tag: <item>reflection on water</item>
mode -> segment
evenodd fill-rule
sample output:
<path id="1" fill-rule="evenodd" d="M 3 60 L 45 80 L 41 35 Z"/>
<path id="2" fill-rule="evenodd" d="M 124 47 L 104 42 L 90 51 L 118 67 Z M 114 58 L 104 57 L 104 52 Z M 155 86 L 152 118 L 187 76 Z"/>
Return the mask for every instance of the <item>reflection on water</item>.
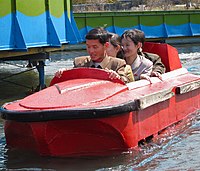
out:
<path id="1" fill-rule="evenodd" d="M 163 133 L 156 138 L 153 143 L 153 147 L 158 149 L 152 151 L 150 156 L 149 158 L 145 158 L 139 165 L 139 170 L 159 170 L 157 171 L 164 170 L 187 170 L 200 168 L 200 164 L 198 161 L 198 157 L 195 156 L 196 152 L 199 151 L 199 144 L 197 143 L 193 143 L 194 139 L 199 139 L 200 123 L 200 111 L 199 111 L 194 114 L 188 117 L 182 121 L 169 128 Z M 151 143 L 147 146 L 152 145 Z"/>
<path id="2" fill-rule="evenodd" d="M 129 161 L 130 158 L 134 158 L 135 157 L 130 154 L 123 154 L 114 156 L 106 157 L 98 157 L 78 158 L 60 158 L 40 157 L 28 154 L 20 153 L 12 153 L 11 155 L 7 155 L 9 156 L 8 161 L 10 162 L 6 163 L 6 168 L 13 169 L 21 168 L 26 169 L 31 168 L 34 170 L 41 170 L 39 169 L 48 170 L 70 171 L 74 171 L 81 170 L 79 171 L 85 170 L 89 171 L 98 170 L 103 170 L 103 168 L 110 168 L 114 166 L 118 167 L 118 171 L 120 163 L 122 166 L 121 168 L 125 166 Z M 16 161 L 14 162 L 12 164 L 12 161 Z M 34 157 L 34 162 L 33 160 Z"/>
<path id="3" fill-rule="evenodd" d="M 186 68 L 187 68 L 188 71 L 198 75 L 200 75 L 200 62 L 199 57 L 200 59 L 200 53 L 196 52 L 195 53 L 185 54 L 184 53 L 180 54 L 181 59 L 182 63 L 182 65 Z"/>
<path id="4" fill-rule="evenodd" d="M 192 45 L 175 45 L 175 46 L 177 49 L 179 53 L 179 54 L 183 67 L 187 68 L 188 71 L 195 74 L 200 75 L 200 45 L 198 44 L 193 44 L 195 45 L 190 46 Z"/>
<path id="5" fill-rule="evenodd" d="M 81 170 L 91 171 L 96 170 L 101 171 L 110 170 L 114 171 L 123 170 L 131 171 L 155 170 L 198 170 L 200 167 L 199 161 L 200 155 L 199 141 L 200 143 L 200 112 L 197 112 L 182 121 L 178 124 L 172 126 L 163 132 L 150 143 L 138 148 L 133 149 L 122 154 L 105 157 L 72 158 L 57 158 L 43 157 L 33 154 L 21 151 L 9 150 L 6 148 L 5 137 L 3 131 L 3 121 L 0 122 L 0 168 L 3 170 L 46 170 L 72 171 Z M 0 105 L 6 102 L 11 101 L 25 97 L 33 87 L 34 89 L 38 84 L 38 74 L 36 69 L 21 74 L 17 74 L 18 73 L 26 70 L 24 61 L 18 61 L 19 67 L 0 63 L 0 78 L 5 78 L 12 74 L 16 74 L 16 76 L 8 78 L 4 80 L 0 79 Z M 46 83 L 48 85 L 55 72 L 60 68 L 67 67 L 72 67 L 72 59 L 69 59 L 77 56 L 86 55 L 85 51 L 57 52 L 51 54 L 51 59 L 46 62 L 45 72 L 46 74 Z M 200 45 L 191 47 L 189 46 L 177 46 L 183 66 L 187 68 L 190 72 L 200 75 Z"/>
<path id="6" fill-rule="evenodd" d="M 2 80 L 0 80 L 0 90 L 2 90 L 4 91 L 1 91 L 0 102 L 0 104 L 3 104 L 4 102 L 11 101 L 21 98 L 25 97 L 29 91 L 31 91 L 37 84 L 38 86 L 38 75 L 36 72 L 32 71 L 31 72 L 22 74 Z M 1 70 L 1 78 L 3 77 L 5 78 L 14 73 L 17 73 L 21 71 L 16 71 L 10 72 L 2 72 Z"/>

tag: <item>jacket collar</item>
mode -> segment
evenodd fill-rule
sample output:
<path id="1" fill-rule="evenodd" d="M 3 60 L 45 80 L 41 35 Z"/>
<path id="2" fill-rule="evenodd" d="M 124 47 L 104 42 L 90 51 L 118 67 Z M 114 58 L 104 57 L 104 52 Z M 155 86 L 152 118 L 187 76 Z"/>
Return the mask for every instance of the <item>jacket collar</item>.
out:
<path id="1" fill-rule="evenodd" d="M 106 55 L 103 60 L 104 61 L 100 62 L 100 65 L 102 69 L 105 69 L 109 63 L 110 59 L 110 57 Z M 95 65 L 95 64 L 91 59 L 90 57 L 89 63 L 89 67 L 91 67 Z"/>

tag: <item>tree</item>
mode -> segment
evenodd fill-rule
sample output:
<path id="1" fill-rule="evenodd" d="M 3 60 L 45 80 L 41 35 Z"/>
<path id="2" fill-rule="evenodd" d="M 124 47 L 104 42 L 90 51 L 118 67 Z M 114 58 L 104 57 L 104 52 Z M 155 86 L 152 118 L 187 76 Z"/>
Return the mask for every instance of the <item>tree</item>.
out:
<path id="1" fill-rule="evenodd" d="M 98 4 L 105 3 L 114 3 L 118 0 L 95 0 L 97 1 L 91 0 L 72 0 L 72 4 L 74 5 L 75 4 L 94 4 L 94 1 L 96 4 L 100 3 Z"/>

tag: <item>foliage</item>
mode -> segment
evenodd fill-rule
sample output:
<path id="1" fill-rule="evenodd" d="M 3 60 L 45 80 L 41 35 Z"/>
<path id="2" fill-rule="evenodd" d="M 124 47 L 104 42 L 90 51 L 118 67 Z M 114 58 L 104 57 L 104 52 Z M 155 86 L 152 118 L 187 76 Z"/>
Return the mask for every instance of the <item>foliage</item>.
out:
<path id="1" fill-rule="evenodd" d="M 94 0 L 72 0 L 72 3 L 73 5 L 78 4 L 89 4 L 94 3 Z M 96 0 L 95 3 L 114 3 L 118 0 Z"/>
<path id="2" fill-rule="evenodd" d="M 200 7 L 200 0 L 129 0 L 131 1 L 116 0 L 72 0 L 72 4 L 75 5 L 80 5 L 83 7 L 77 7 L 77 10 L 80 11 L 104 11 L 109 10 L 107 11 L 118 10 L 158 10 L 168 10 L 173 9 L 177 10 L 176 8 L 176 4 L 178 8 L 188 9 L 190 8 L 199 9 Z M 140 6 L 143 5 L 143 7 Z"/>

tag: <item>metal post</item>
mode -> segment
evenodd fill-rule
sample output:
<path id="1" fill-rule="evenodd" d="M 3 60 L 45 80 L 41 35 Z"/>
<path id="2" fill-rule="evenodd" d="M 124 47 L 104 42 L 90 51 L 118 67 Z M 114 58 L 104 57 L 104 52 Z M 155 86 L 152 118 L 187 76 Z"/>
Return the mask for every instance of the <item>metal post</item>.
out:
<path id="1" fill-rule="evenodd" d="M 35 91 L 38 91 L 43 89 L 46 88 L 45 79 L 45 75 L 44 68 L 45 64 L 44 61 L 38 61 L 38 65 L 36 67 L 39 73 L 39 84 Z"/>

